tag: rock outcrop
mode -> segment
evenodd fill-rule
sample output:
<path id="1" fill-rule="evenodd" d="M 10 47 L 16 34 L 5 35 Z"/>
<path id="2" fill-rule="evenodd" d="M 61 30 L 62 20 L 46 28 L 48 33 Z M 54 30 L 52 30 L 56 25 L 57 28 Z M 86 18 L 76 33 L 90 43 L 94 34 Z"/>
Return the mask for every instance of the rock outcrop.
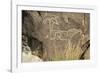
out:
<path id="1" fill-rule="evenodd" d="M 65 12 L 57 12 L 39 11 L 31 11 L 23 10 L 22 13 L 22 36 L 25 36 L 27 40 L 26 42 L 27 44 L 27 49 L 24 50 L 31 51 L 31 56 L 32 54 L 38 56 L 40 58 L 41 58 L 46 61 L 63 60 L 79 60 L 80 58 L 80 57 L 84 51 L 82 49 L 84 48 L 80 48 L 86 43 L 86 41 L 90 40 L 90 14 L 88 13 L 83 13 Z M 90 57 L 89 52 L 86 52 L 87 54 L 84 53 L 84 58 L 85 60 L 86 55 L 88 55 L 87 59 L 91 58 Z M 23 41 L 22 42 L 25 46 L 25 41 Z M 85 46 L 84 49 L 86 48 Z M 88 44 L 90 44 L 89 42 Z M 25 56 L 24 54 L 23 56 Z"/>

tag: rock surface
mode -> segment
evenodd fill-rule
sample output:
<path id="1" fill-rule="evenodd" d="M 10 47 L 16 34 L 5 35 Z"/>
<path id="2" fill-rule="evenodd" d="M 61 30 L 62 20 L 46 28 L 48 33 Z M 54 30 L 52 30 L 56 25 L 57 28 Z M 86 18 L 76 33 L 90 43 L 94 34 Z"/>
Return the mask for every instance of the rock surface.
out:
<path id="1" fill-rule="evenodd" d="M 44 61 L 37 56 L 36 55 L 32 55 L 31 52 L 25 53 L 26 52 L 22 52 L 22 62 L 40 62 Z"/>
<path id="2" fill-rule="evenodd" d="M 76 59 L 74 60 L 80 59 L 80 55 L 84 52 L 83 51 L 81 48 L 83 44 L 84 45 L 86 41 L 90 40 L 90 20 L 90 14 L 88 13 L 84 13 L 62 12 L 57 12 L 39 11 L 28 11 L 23 10 L 22 13 L 22 35 L 26 36 L 27 38 L 27 42 L 26 42 L 28 46 L 29 46 L 31 51 L 38 51 L 38 53 L 36 55 L 41 57 L 42 59 L 47 61 L 61 60 L 71 60 Z M 24 53 L 22 58 L 26 57 L 30 59 L 32 58 L 25 54 Z M 89 53 L 84 56 L 88 55 L 88 60 L 90 57 L 89 52 L 86 53 Z M 36 39 L 37 41 L 33 40 Z"/>

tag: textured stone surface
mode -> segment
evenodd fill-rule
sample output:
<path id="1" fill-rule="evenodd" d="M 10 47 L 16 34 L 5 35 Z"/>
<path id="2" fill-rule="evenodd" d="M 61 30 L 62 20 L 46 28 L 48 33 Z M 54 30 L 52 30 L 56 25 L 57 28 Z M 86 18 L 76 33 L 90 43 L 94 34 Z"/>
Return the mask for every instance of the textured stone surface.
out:
<path id="1" fill-rule="evenodd" d="M 27 41 L 29 48 L 35 50 L 33 49 L 38 49 L 39 53 L 41 53 L 43 60 L 71 60 L 75 59 L 75 60 L 79 59 L 81 54 L 84 52 L 81 48 L 81 46 L 85 44 L 89 39 L 90 41 L 90 20 L 90 14 L 88 13 L 81 13 L 65 12 L 57 12 L 39 11 L 23 11 L 22 14 L 22 35 L 26 35 L 28 42 Z M 39 41 L 35 42 L 33 39 L 33 43 L 28 41 L 31 38 L 35 38 Z M 90 58 L 89 53 L 88 51 L 84 57 L 87 56 L 86 58 L 88 59 Z M 41 42 L 43 44 L 41 44 L 37 42 Z M 34 42 L 36 44 L 34 45 Z M 31 44 L 32 46 L 29 45 Z M 36 46 L 37 47 L 33 47 L 35 46 Z M 86 49 L 88 49 L 87 47 Z M 39 47 L 40 46 L 42 47 Z"/>

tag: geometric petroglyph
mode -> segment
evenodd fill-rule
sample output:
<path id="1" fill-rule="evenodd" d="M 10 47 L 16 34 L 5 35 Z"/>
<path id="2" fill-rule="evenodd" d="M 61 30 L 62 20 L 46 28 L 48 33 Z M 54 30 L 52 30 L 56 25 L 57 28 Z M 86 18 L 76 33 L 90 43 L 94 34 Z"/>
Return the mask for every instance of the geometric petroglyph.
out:
<path id="1" fill-rule="evenodd" d="M 64 24 L 60 24 L 59 20 L 59 16 L 52 16 L 47 18 L 43 21 L 44 25 L 45 23 L 50 26 L 49 27 L 50 34 L 49 32 L 50 36 L 50 40 L 67 40 L 67 38 L 71 38 L 71 36 L 72 36 L 79 32 L 82 33 L 77 29 L 72 28 L 74 29 L 65 30 L 67 29 L 63 29 L 60 27 Z"/>

